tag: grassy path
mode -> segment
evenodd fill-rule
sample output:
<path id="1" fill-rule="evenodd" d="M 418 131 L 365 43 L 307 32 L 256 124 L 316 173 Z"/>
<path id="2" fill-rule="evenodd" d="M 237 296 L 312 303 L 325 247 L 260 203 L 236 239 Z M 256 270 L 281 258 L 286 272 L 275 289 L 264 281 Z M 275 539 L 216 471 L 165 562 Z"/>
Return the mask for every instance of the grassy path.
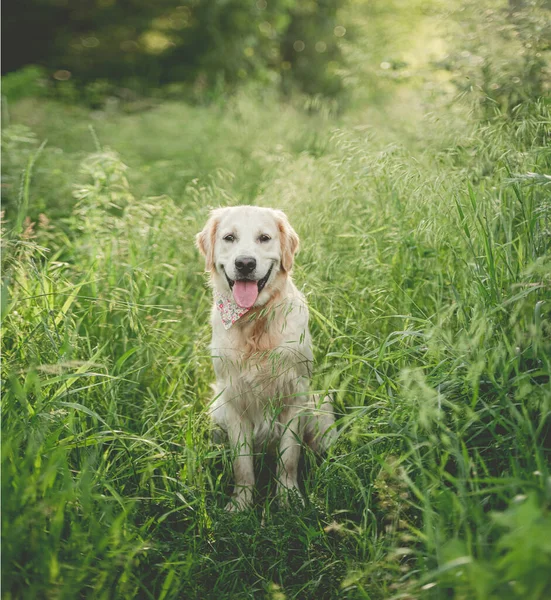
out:
<path id="1" fill-rule="evenodd" d="M 8 224 L 3 246 L 3 389 L 2 406 L 3 590 L 6 598 L 393 598 L 543 598 L 551 592 L 549 452 L 551 297 L 548 106 L 539 104 L 513 122 L 478 123 L 467 112 L 410 91 L 379 108 L 337 117 L 323 105 L 310 114 L 266 96 L 240 95 L 223 107 L 190 107 L 172 102 L 137 115 L 99 114 L 34 99 L 12 107 L 12 124 L 4 132 Z M 231 480 L 225 448 L 210 444 L 204 409 L 212 376 L 207 349 L 209 296 L 193 241 L 211 206 L 251 202 L 284 208 L 304 242 L 294 277 L 310 299 L 316 354 L 315 389 L 334 392 L 340 416 L 340 440 L 325 459 L 305 458 L 304 483 L 307 506 L 281 512 L 272 502 L 271 464 L 259 465 L 265 484 L 254 512 L 231 516 L 222 511 Z"/>

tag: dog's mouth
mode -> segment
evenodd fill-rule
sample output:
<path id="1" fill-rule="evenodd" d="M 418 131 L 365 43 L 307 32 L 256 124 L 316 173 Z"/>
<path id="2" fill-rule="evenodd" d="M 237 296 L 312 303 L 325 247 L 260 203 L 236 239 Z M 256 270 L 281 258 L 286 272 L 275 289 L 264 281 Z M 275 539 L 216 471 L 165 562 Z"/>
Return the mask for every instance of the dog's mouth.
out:
<path id="1" fill-rule="evenodd" d="M 240 279 L 232 280 L 227 274 L 224 267 L 223 271 L 230 288 L 231 289 L 235 300 L 239 307 L 250 309 L 257 300 L 258 296 L 265 286 L 275 265 L 272 264 L 264 277 L 258 280 L 246 279 Z"/>

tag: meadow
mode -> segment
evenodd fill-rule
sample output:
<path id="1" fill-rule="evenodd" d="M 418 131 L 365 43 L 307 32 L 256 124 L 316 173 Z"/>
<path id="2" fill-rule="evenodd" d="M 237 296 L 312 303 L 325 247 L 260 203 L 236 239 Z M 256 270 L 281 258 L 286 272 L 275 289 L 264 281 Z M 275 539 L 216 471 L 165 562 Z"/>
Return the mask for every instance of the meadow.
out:
<path id="1" fill-rule="evenodd" d="M 3 155 L 5 210 L 2 253 L 2 593 L 4 598 L 297 599 L 543 599 L 551 596 L 551 377 L 551 164 L 549 103 L 541 98 L 485 119 L 469 99 L 434 91 L 444 84 L 431 73 L 433 85 L 388 83 L 377 98 L 365 96 L 348 111 L 321 99 L 281 101 L 275 93 L 254 86 L 204 106 L 168 100 L 128 114 L 118 107 L 93 110 L 42 98 L 24 98 L 4 108 Z M 286 511 L 274 502 L 273 464 L 257 461 L 262 484 L 253 512 L 225 513 L 232 478 L 227 447 L 212 443 L 205 411 L 213 377 L 208 349 L 210 294 L 194 239 L 212 207 L 248 203 L 285 209 L 302 242 L 293 277 L 309 300 L 315 352 L 314 390 L 334 394 L 339 438 L 325 457 L 303 456 L 304 505 Z"/>

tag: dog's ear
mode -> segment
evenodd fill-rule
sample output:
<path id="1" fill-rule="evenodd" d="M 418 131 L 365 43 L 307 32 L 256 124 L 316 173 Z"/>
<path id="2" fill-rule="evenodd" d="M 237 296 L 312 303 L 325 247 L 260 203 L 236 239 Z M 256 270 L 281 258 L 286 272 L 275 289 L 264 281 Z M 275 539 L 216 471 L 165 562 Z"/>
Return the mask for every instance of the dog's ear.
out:
<path id="1" fill-rule="evenodd" d="M 203 230 L 196 235 L 196 246 L 205 258 L 205 268 L 208 273 L 213 270 L 215 266 L 214 261 L 214 252 L 216 231 L 220 220 L 220 209 L 214 209 L 211 213 L 209 218 Z"/>
<path id="2" fill-rule="evenodd" d="M 287 217 L 284 212 L 277 210 L 276 215 L 280 237 L 281 253 L 281 263 L 282 269 L 286 272 L 290 272 L 292 268 L 295 254 L 298 252 L 299 246 L 299 236 L 291 226 Z"/>

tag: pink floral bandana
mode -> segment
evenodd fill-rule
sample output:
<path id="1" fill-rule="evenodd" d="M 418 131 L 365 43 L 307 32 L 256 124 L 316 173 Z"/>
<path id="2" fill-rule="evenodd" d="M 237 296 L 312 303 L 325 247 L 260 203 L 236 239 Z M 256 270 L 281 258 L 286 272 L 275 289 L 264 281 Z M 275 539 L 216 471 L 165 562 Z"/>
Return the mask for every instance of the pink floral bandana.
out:
<path id="1" fill-rule="evenodd" d="M 219 311 L 224 328 L 227 330 L 238 320 L 251 309 L 239 307 L 231 297 L 214 292 L 214 297 L 217 310 Z"/>

